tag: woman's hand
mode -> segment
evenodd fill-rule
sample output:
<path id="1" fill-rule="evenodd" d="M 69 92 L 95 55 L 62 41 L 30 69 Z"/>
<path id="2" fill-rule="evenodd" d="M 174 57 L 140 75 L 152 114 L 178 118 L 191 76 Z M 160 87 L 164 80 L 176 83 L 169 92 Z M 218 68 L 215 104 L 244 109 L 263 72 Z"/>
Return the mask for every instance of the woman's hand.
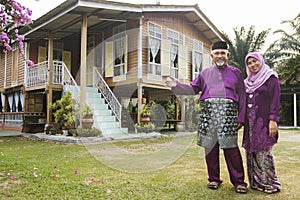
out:
<path id="1" fill-rule="evenodd" d="M 177 80 L 172 77 L 167 77 L 165 84 L 169 87 L 175 87 L 177 85 L 176 81 Z"/>
<path id="2" fill-rule="evenodd" d="M 274 135 L 278 134 L 278 129 L 277 122 L 276 121 L 270 120 L 269 125 L 269 136 L 276 136 Z"/>

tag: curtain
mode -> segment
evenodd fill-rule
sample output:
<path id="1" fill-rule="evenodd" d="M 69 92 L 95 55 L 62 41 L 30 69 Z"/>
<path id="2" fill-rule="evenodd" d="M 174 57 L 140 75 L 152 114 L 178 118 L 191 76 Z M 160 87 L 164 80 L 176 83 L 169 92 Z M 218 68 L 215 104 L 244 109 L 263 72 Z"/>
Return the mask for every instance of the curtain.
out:
<path id="1" fill-rule="evenodd" d="M 21 106 L 22 104 L 21 109 L 18 109 L 22 111 L 25 109 L 23 109 L 24 107 L 24 93 L 22 92 L 20 92 L 19 97 L 20 95 Z"/>
<path id="2" fill-rule="evenodd" d="M 4 112 L 4 106 L 5 100 L 5 96 L 2 92 L 1 95 L 2 110 L 0 111 Z"/>
<path id="3" fill-rule="evenodd" d="M 203 58 L 202 59 L 202 54 L 196 53 L 195 54 L 195 66 L 196 64 L 195 69 L 196 72 L 200 72 L 201 68 L 200 70 L 202 62 Z"/>
<path id="4" fill-rule="evenodd" d="M 130 98 L 125 98 L 127 99 L 123 99 L 123 105 L 125 109 L 127 109 L 130 101 Z"/>
<path id="5" fill-rule="evenodd" d="M 121 61 L 122 64 L 122 58 L 124 54 L 125 49 L 124 42 L 124 38 L 120 38 L 122 39 L 119 39 L 115 41 L 116 53 L 117 54 L 116 57 L 120 59 L 119 60 Z"/>
<path id="6" fill-rule="evenodd" d="M 173 64 L 175 60 L 177 54 L 178 48 L 176 45 L 171 45 L 171 47 L 170 52 L 171 50 L 170 55 L 170 60 L 172 64 L 173 67 L 174 65 Z"/>
<path id="7" fill-rule="evenodd" d="M 149 42 L 150 51 L 153 57 L 153 61 L 155 61 L 155 58 L 159 50 L 160 46 L 160 40 L 154 39 L 155 38 L 151 38 L 150 37 Z"/>
<path id="8" fill-rule="evenodd" d="M 9 108 L 9 112 L 12 112 L 12 108 L 13 98 L 13 94 L 9 94 L 8 96 Z"/>
<path id="9" fill-rule="evenodd" d="M 13 96 L 14 96 L 15 108 L 15 112 L 18 112 L 18 104 L 19 100 L 18 102 L 19 97 L 18 93 L 14 93 Z"/>

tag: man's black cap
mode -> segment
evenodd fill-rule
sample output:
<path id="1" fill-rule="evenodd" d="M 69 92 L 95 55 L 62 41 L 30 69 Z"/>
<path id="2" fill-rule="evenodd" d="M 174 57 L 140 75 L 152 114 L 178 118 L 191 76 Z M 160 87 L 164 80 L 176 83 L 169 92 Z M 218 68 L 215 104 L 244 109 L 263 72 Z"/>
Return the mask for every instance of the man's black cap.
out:
<path id="1" fill-rule="evenodd" d="M 226 42 L 222 41 L 217 41 L 219 42 L 215 42 L 212 46 L 212 50 L 219 49 L 224 49 L 228 50 L 228 46 Z"/>

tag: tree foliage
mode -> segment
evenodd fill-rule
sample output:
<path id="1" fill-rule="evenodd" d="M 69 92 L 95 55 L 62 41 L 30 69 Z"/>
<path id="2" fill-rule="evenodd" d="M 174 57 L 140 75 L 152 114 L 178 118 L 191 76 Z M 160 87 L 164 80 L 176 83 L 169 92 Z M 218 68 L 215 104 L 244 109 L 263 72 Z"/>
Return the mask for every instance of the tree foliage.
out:
<path id="1" fill-rule="evenodd" d="M 300 55 L 298 55 L 296 56 L 291 58 L 281 63 L 282 64 L 278 66 L 277 71 L 279 75 L 279 79 L 280 79 L 282 85 L 286 86 L 295 87 L 297 83 L 299 88 L 300 78 Z"/>
<path id="2" fill-rule="evenodd" d="M 246 76 L 245 69 L 245 64 L 244 60 L 246 56 L 249 52 L 257 52 L 261 51 L 265 43 L 265 40 L 270 30 L 265 30 L 261 32 L 256 35 L 255 32 L 255 28 L 254 26 L 250 26 L 249 30 L 246 30 L 245 27 L 238 28 L 234 28 L 234 33 L 235 35 L 234 42 L 230 39 L 228 35 L 225 33 L 224 34 L 226 38 L 229 42 L 229 52 L 230 50 L 229 64 L 237 67 L 243 72 L 244 76 Z"/>
<path id="3" fill-rule="evenodd" d="M 280 64 L 285 63 L 287 59 L 294 58 L 300 54 L 300 12 L 294 19 L 290 20 L 286 20 L 282 21 L 282 24 L 286 24 L 290 27 L 291 33 L 288 33 L 287 31 L 280 29 L 275 31 L 273 34 L 279 34 L 281 35 L 280 39 L 276 40 L 273 44 L 270 45 L 265 54 L 267 60 L 271 63 L 276 64 L 276 63 Z"/>

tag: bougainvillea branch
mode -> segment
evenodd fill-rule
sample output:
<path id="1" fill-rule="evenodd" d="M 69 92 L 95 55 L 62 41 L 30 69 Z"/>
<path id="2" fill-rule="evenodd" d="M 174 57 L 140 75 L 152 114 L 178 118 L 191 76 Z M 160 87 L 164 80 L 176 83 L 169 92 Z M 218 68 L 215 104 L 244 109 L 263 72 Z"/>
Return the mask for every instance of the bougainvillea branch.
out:
<path id="1" fill-rule="evenodd" d="M 0 47 L 1 51 L 11 51 L 13 45 L 18 45 L 18 49 L 19 48 L 21 53 L 23 53 L 23 46 L 24 36 L 20 35 L 19 34 L 19 28 L 28 25 L 32 23 L 31 14 L 32 16 L 32 11 L 29 9 L 23 6 L 18 2 L 14 0 L 1 0 L 0 3 Z"/>

